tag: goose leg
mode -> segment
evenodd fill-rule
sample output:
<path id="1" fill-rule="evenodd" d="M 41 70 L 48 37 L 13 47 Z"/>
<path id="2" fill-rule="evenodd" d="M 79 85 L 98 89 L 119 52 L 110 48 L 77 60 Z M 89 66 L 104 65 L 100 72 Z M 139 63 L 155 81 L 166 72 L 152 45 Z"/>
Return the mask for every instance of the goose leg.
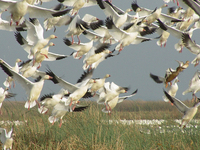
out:
<path id="1" fill-rule="evenodd" d="M 60 119 L 60 123 L 59 126 L 61 129 L 62 123 L 62 119 Z"/>

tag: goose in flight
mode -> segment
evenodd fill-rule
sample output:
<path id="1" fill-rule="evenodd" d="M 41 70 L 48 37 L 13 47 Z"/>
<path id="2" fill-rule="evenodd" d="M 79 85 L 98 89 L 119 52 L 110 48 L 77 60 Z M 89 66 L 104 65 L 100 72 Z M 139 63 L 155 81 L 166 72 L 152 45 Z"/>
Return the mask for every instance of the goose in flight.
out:
<path id="1" fill-rule="evenodd" d="M 12 129 L 8 132 L 7 133 L 6 129 L 2 128 L 0 128 L 1 137 L 0 135 L 1 139 L 2 144 L 3 143 L 2 149 L 7 150 L 8 149 L 12 149 L 12 145 L 14 140 L 13 139 L 12 137 L 13 133 L 13 128 L 10 128 Z"/>
<path id="2" fill-rule="evenodd" d="M 18 25 L 20 24 L 20 20 L 28 13 L 30 18 L 39 17 L 43 17 L 48 18 L 53 16 L 54 17 L 63 15 L 69 12 L 72 9 L 68 9 L 61 11 L 56 11 L 52 9 L 49 9 L 29 4 L 26 0 L 16 1 L 1 0 L 0 3 L 0 9 L 4 10 L 7 9 L 10 11 L 11 17 L 10 24 L 11 26 L 13 21 L 17 23 L 15 24 Z"/>
<path id="3" fill-rule="evenodd" d="M 32 108 L 33 107 L 38 103 L 38 107 L 40 107 L 40 105 L 38 101 L 37 101 L 39 97 L 43 87 L 44 81 L 45 80 L 53 78 L 48 75 L 44 75 L 42 78 L 41 76 L 35 81 L 37 82 L 32 82 L 26 78 L 24 77 L 20 74 L 10 69 L 10 65 L 5 62 L 4 60 L 0 59 L 0 66 L 5 73 L 10 76 L 20 84 L 26 91 L 28 97 L 28 101 L 25 103 L 24 107 L 28 109 Z"/>
<path id="4" fill-rule="evenodd" d="M 194 106 L 189 108 L 188 106 L 187 106 L 182 102 L 178 99 L 169 95 L 165 90 L 164 93 L 166 96 L 171 102 L 172 103 L 176 106 L 179 111 L 184 114 L 182 118 L 182 122 L 180 126 L 181 128 L 185 128 L 187 124 L 191 121 L 197 112 L 198 108 L 199 104 L 200 106 L 200 102 L 199 98 L 198 101 Z"/>

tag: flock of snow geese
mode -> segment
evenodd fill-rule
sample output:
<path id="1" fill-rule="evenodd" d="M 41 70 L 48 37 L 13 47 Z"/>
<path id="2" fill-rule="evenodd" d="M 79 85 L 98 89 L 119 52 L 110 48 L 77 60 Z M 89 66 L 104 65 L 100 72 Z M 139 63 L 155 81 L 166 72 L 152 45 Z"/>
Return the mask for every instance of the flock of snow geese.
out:
<path id="1" fill-rule="evenodd" d="M 106 0 L 58 0 L 58 4 L 52 9 L 43 8 L 41 4 L 52 0 L 24 0 L 18 1 L 4 0 L 0 0 L 0 14 L 6 12 L 10 12 L 10 17 L 7 21 L 0 17 L 0 30 L 12 31 L 16 40 L 22 48 L 27 54 L 27 58 L 22 58 L 26 61 L 22 62 L 21 58 L 16 58 L 16 63 L 13 67 L 4 60 L 0 58 L 0 66 L 4 72 L 8 75 L 3 84 L 6 88 L 0 88 L 0 112 L 2 116 L 1 106 L 5 98 L 9 98 L 16 95 L 7 91 L 15 86 L 15 81 L 19 83 L 24 89 L 27 95 L 27 101 L 24 106 L 27 110 L 37 105 L 39 113 L 46 114 L 51 107 L 53 109 L 48 121 L 53 124 L 60 119 L 59 128 L 62 124 L 62 118 L 67 112 L 82 111 L 89 106 L 78 105 L 81 98 L 94 98 L 98 104 L 106 105 L 102 112 L 110 114 L 112 109 L 119 103 L 128 98 L 133 96 L 137 93 L 137 89 L 128 96 L 118 96 L 122 93 L 126 93 L 130 87 L 123 87 L 118 85 L 113 82 L 106 82 L 106 78 L 111 77 L 108 73 L 102 78 L 92 78 L 94 71 L 103 60 L 110 59 L 118 55 L 128 46 L 132 44 L 141 44 L 141 43 L 155 40 L 158 46 L 166 46 L 167 39 L 171 35 L 180 40 L 175 46 L 176 51 L 182 52 L 184 46 L 192 53 L 196 55 L 195 59 L 190 63 L 198 66 L 200 58 L 200 46 L 194 41 L 191 38 L 194 31 L 200 28 L 199 20 L 200 12 L 200 2 L 195 0 L 177 0 L 177 6 L 168 8 L 168 14 L 162 13 L 162 9 L 168 6 L 169 0 L 164 0 L 165 4 L 160 7 L 153 10 L 145 8 L 139 6 L 135 0 L 131 3 L 129 8 L 124 11 L 110 1 Z M 193 107 L 189 108 L 179 100 L 175 96 L 178 89 L 178 75 L 189 66 L 189 61 L 184 62 L 177 61 L 179 65 L 175 70 L 171 68 L 167 69 L 164 78 L 150 73 L 150 77 L 157 83 L 164 83 L 165 87 L 163 100 L 169 101 L 173 104 L 184 114 L 181 127 L 185 127 L 195 115 L 200 104 L 198 99 L 195 94 L 200 90 L 199 84 L 200 80 L 200 72 L 197 70 L 190 82 L 189 88 L 182 95 L 191 92 L 196 103 Z M 83 73 L 77 83 L 73 84 L 57 76 L 49 67 L 44 71 L 39 70 L 43 61 L 54 61 L 68 58 L 69 57 L 76 59 L 83 59 Z M 58 54 L 50 52 L 49 49 L 55 45 L 52 40 L 59 37 L 53 34 L 46 38 L 43 36 L 44 30 L 53 30 L 56 34 L 56 29 L 62 26 L 67 26 L 67 34 L 62 40 L 69 48 L 75 50 L 70 55 Z M 81 18 L 78 11 L 84 7 L 89 7 L 97 4 L 104 13 L 106 17 L 104 21 L 90 14 L 86 14 Z M 60 92 L 56 94 L 48 94 L 40 96 L 45 80 L 50 80 L 55 84 L 61 86 Z M 2 136 L 7 137 L 3 139 L 3 144 L 11 135 L 11 133 L 6 134 L 6 131 L 2 129 Z M 80 35 L 83 35 L 90 41 L 86 43 L 81 42 Z M 38 18 L 44 18 L 43 27 Z M 154 33 L 158 33 L 157 37 L 149 37 Z M 114 50 L 110 51 L 111 44 L 115 46 Z M 135 12 L 135 15 L 130 15 L 131 10 Z M 75 42 L 75 35 L 79 41 Z M 31 78 L 35 79 L 35 82 L 30 81 Z M 4 148 L 10 148 L 6 144 Z M 29 18 L 25 17 L 27 13 Z M 19 61 L 23 63 L 18 65 Z"/>

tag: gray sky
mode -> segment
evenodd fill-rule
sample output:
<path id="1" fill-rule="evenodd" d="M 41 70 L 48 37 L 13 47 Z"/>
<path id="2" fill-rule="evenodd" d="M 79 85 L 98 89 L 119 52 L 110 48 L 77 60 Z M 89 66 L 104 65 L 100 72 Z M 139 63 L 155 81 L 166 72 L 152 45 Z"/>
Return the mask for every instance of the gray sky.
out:
<path id="1" fill-rule="evenodd" d="M 175 60 L 185 61 L 187 60 L 192 61 L 195 57 L 195 55 L 191 53 L 185 47 L 182 53 L 178 53 L 174 48 L 174 46 L 179 40 L 170 35 L 167 44 L 165 48 L 157 46 L 156 42 L 157 40 L 145 42 L 137 45 L 131 45 L 123 49 L 120 55 L 107 59 L 99 64 L 93 75 L 94 78 L 103 78 L 107 73 L 112 76 L 105 81 L 113 82 L 121 86 L 131 86 L 131 90 L 126 94 L 130 94 L 138 88 L 138 93 L 130 99 L 134 100 L 138 99 L 142 99 L 146 101 L 151 100 L 162 100 L 164 84 L 157 84 L 149 76 L 150 73 L 164 77 L 166 69 L 170 67 L 174 69 L 179 65 Z M 45 71 L 47 63 L 54 73 L 69 82 L 75 84 L 76 82 L 83 72 L 82 65 L 83 67 L 83 58 L 80 60 L 76 60 L 72 57 L 61 60 L 52 62 L 43 62 L 42 67 L 38 70 Z M 12 66 L 14 66 L 15 60 L 19 58 L 24 61 L 28 60 L 27 54 L 15 39 L 13 32 L 5 31 L 0 30 L 1 54 L 1 58 L 3 59 Z M 182 100 L 191 99 L 193 94 L 189 93 L 183 96 L 182 92 L 187 89 L 190 81 L 199 66 L 195 67 L 191 64 L 188 68 L 179 74 L 179 78 L 180 82 L 178 83 L 179 87 L 176 97 Z M 68 26 L 61 27 L 57 27 L 55 34 L 59 38 L 51 40 L 56 46 L 50 48 L 50 51 L 55 53 L 68 55 L 74 51 L 63 43 L 63 39 L 66 34 L 65 30 L 67 30 Z M 105 20 L 106 17 L 102 10 L 97 6 L 91 6 L 93 7 L 83 8 L 79 11 L 79 15 L 82 17 L 87 13 L 94 15 L 101 19 Z M 138 4 L 139 6 L 154 10 L 156 6 L 159 7 L 165 3 L 161 0 L 151 0 L 151 4 L 145 0 L 138 0 Z M 11 89 L 10 91 L 18 95 L 10 100 L 19 100 L 26 101 L 27 97 L 23 89 L 20 84 L 16 83 L 16 87 Z M 52 83 L 51 81 L 45 81 L 44 87 L 42 91 L 41 95 L 50 93 L 51 92 L 57 93 L 61 87 Z M 132 0 L 120 1 L 122 0 L 113 0 L 113 4 L 124 10 L 131 7 Z M 0 86 L 4 87 L 3 83 L 7 75 L 0 69 Z M 42 7 L 50 8 L 59 3 L 56 0 L 47 4 L 43 3 Z M 192 38 L 198 43 L 199 30 L 196 30 L 193 34 Z M 48 35 L 53 34 L 53 30 L 44 32 L 44 38 L 50 36 Z M 88 42 L 90 41 L 83 36 L 80 37 L 82 42 Z M 169 6 L 175 6 L 177 5 L 170 1 Z M 162 12 L 167 13 L 167 8 L 164 8 Z M 154 34 L 149 37 L 156 37 L 158 34 Z M 40 23 L 43 25 L 43 19 L 40 19 Z M 9 16 L 7 15 L 3 15 L 3 19 Z M 110 49 L 111 50 L 115 49 L 113 45 Z M 22 34 L 26 37 L 26 31 Z M 135 14 L 135 12 L 131 12 L 130 14 Z M 74 41 L 77 41 L 76 36 Z M 200 96 L 198 92 L 196 95 Z"/>

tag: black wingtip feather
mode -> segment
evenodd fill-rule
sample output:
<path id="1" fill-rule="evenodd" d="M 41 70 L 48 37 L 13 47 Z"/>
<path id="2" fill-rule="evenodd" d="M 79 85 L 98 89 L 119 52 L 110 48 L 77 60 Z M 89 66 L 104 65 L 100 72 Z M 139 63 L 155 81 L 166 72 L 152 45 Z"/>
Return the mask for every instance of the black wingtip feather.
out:
<path id="1" fill-rule="evenodd" d="M 67 46 L 71 46 L 72 44 L 72 43 L 69 39 L 65 38 L 64 37 L 63 41 Z"/>
<path id="2" fill-rule="evenodd" d="M 97 0 L 97 3 L 101 9 L 105 9 L 105 7 L 102 1 L 103 0 Z"/>
<path id="3" fill-rule="evenodd" d="M 136 0 L 134 1 L 133 1 L 131 5 L 132 9 L 136 12 L 137 9 L 140 8 L 139 5 L 138 5 Z"/>
<path id="4" fill-rule="evenodd" d="M 161 29 L 165 30 L 166 32 L 167 28 L 166 25 L 159 19 L 157 19 L 159 25 Z"/>
<path id="5" fill-rule="evenodd" d="M 7 75 L 12 77 L 14 75 L 12 73 L 7 67 L 1 59 L 0 64 L 0 66 L 2 69 Z"/>
<path id="6" fill-rule="evenodd" d="M 59 11 L 57 12 L 52 14 L 53 17 L 57 17 L 67 14 L 65 13 L 69 13 L 71 9 L 65 9 L 67 10 Z"/>
<path id="7" fill-rule="evenodd" d="M 55 84 L 59 83 L 57 79 L 56 80 L 56 75 L 52 72 L 48 65 L 47 64 L 47 68 L 45 72 L 46 74 L 52 77 L 52 79 L 49 79 Z"/>
<path id="8" fill-rule="evenodd" d="M 163 89 L 164 93 L 166 96 L 171 102 L 172 103 L 174 103 L 174 101 L 172 97 Z"/>
<path id="9" fill-rule="evenodd" d="M 91 23 L 90 22 L 90 27 L 92 30 L 96 30 L 97 29 L 103 25 L 104 25 L 104 21 L 102 20 L 98 20 L 97 22 Z"/>
<path id="10" fill-rule="evenodd" d="M 40 100 L 41 101 L 45 100 L 47 98 L 53 98 L 51 97 L 55 94 L 53 93 L 48 93 L 50 94 L 46 94 L 41 97 Z"/>
<path id="11" fill-rule="evenodd" d="M 24 45 L 23 38 L 20 32 L 14 32 L 14 35 L 17 41 L 20 45 Z"/>
<path id="12" fill-rule="evenodd" d="M 79 107 L 74 107 L 76 108 L 72 111 L 75 112 L 80 112 L 88 108 L 90 106 L 77 106 Z"/>
<path id="13" fill-rule="evenodd" d="M 107 17 L 105 21 L 106 25 L 106 26 L 108 29 L 112 29 L 112 27 L 114 24 L 114 23 L 111 17 Z"/>
<path id="14" fill-rule="evenodd" d="M 157 83 L 163 83 L 163 81 L 160 81 L 158 77 L 159 76 L 154 75 L 150 73 L 150 77 Z"/>

